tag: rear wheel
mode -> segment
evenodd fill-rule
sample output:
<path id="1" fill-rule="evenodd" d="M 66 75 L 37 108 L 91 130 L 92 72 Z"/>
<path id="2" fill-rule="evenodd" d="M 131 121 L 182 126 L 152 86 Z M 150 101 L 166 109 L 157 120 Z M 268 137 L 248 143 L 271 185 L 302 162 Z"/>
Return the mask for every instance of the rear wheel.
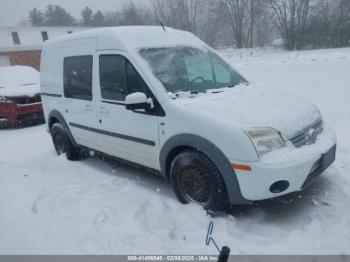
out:
<path id="1" fill-rule="evenodd" d="M 214 163 L 206 156 L 200 152 L 192 151 L 186 151 L 179 154 L 172 162 L 170 170 L 171 180 L 173 188 L 180 202 L 184 204 L 195 203 L 203 206 L 206 210 L 215 211 L 221 211 L 225 209 L 228 203 L 225 185 L 221 175 Z"/>
<path id="2" fill-rule="evenodd" d="M 67 159 L 72 161 L 79 160 L 81 156 L 79 148 L 73 145 L 66 131 L 63 126 L 59 123 L 55 123 L 52 127 L 51 132 L 51 134 L 54 146 L 57 153 L 59 155 L 66 153 Z"/>

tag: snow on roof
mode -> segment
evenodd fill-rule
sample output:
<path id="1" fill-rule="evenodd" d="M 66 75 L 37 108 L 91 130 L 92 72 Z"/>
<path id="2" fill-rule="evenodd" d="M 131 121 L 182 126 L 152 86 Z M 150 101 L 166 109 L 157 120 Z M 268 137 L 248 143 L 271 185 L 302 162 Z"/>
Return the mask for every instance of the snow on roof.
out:
<path id="1" fill-rule="evenodd" d="M 168 27 L 164 29 L 160 26 L 153 26 L 151 27 L 126 27 L 118 29 L 118 33 L 122 39 L 122 41 L 129 46 L 136 48 L 140 48 L 160 46 L 178 45 L 185 44 L 198 44 L 202 42 L 191 33 L 186 31 L 176 30 Z"/>
<path id="2" fill-rule="evenodd" d="M 40 75 L 38 71 L 31 67 L 25 66 L 10 66 L 8 67 L 0 67 L 0 96 L 20 96 L 25 95 L 32 96 L 40 92 Z"/>
<path id="3" fill-rule="evenodd" d="M 204 43 L 191 33 L 166 27 L 164 29 L 160 26 L 122 26 L 120 27 L 111 27 L 88 30 L 70 35 L 61 36 L 49 41 L 45 42 L 44 46 L 47 48 L 55 48 L 63 42 L 73 41 L 78 39 L 97 38 L 97 49 L 120 49 L 122 50 L 155 47 L 181 45 L 204 45 Z"/>

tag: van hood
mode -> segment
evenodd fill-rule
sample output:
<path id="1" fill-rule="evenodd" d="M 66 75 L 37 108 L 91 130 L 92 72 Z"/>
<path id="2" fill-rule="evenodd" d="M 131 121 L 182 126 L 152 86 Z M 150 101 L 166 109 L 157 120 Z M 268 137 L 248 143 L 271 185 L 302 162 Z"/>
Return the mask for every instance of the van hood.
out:
<path id="1" fill-rule="evenodd" d="M 209 92 L 205 94 L 191 95 L 186 97 L 182 97 L 176 100 L 186 109 L 198 114 L 202 114 L 226 123 L 240 126 L 245 129 L 256 127 L 270 127 L 279 131 L 286 140 L 290 139 L 297 133 L 320 119 L 321 115 L 318 109 L 312 104 L 290 96 L 267 92 L 261 88 L 253 86 L 241 85 L 236 87 L 223 89 L 220 93 Z"/>

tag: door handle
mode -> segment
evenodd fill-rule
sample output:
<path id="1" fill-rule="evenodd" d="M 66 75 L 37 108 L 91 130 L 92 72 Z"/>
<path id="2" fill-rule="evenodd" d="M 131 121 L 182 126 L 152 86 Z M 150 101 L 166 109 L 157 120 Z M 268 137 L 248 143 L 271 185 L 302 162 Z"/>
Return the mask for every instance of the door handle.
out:
<path id="1" fill-rule="evenodd" d="M 86 104 L 85 106 L 85 110 L 88 111 L 93 111 L 93 106 L 89 104 Z"/>
<path id="2" fill-rule="evenodd" d="M 103 114 L 108 114 L 109 112 L 109 110 L 105 107 L 100 107 L 99 110 L 100 113 Z"/>

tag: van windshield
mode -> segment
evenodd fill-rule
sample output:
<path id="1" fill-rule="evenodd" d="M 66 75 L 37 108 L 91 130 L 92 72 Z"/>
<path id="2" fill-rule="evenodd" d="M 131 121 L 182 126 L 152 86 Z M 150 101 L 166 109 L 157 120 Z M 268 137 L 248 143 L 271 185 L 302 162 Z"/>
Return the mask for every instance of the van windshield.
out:
<path id="1" fill-rule="evenodd" d="M 173 93 L 186 92 L 205 92 L 211 89 L 218 89 L 226 87 L 233 87 L 247 81 L 222 59 L 217 55 L 210 51 L 205 51 L 191 47 L 170 47 L 168 48 L 151 48 L 139 50 L 141 55 L 150 65 L 155 75 L 162 83 L 168 91 Z"/>

